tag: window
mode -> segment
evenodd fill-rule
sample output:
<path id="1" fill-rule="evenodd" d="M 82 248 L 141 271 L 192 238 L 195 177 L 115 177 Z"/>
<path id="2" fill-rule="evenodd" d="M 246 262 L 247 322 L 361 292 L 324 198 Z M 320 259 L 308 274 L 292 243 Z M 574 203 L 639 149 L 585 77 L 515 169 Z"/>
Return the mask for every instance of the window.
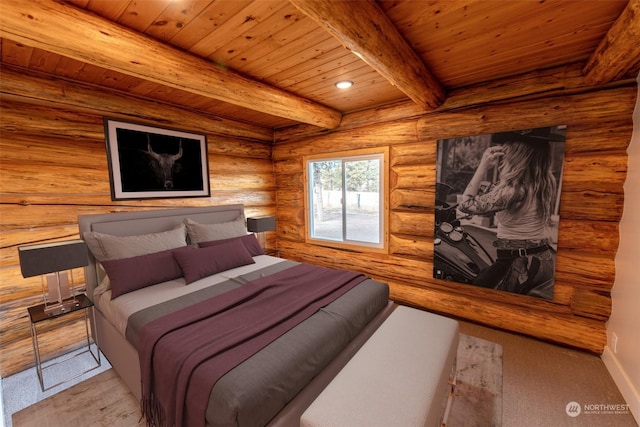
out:
<path id="1" fill-rule="evenodd" d="M 307 241 L 333 246 L 362 246 L 377 250 L 386 250 L 386 225 L 387 209 L 385 201 L 388 186 L 386 180 L 388 149 L 363 150 L 319 156 L 309 156 L 305 158 L 306 205 L 307 219 Z"/>

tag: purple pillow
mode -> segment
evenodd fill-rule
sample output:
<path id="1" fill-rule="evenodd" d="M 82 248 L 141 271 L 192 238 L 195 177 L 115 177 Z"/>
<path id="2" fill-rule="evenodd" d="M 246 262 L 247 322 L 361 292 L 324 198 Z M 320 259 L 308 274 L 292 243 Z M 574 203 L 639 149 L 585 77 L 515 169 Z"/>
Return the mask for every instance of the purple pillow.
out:
<path id="1" fill-rule="evenodd" d="M 226 239 L 216 240 L 197 243 L 201 248 L 208 247 L 235 240 L 240 240 L 244 245 L 252 257 L 265 254 L 263 249 L 260 245 L 254 234 L 248 234 L 243 236 Z"/>
<path id="2" fill-rule="evenodd" d="M 115 298 L 126 293 L 131 292 L 149 286 L 182 277 L 183 275 L 182 271 L 174 256 L 174 252 L 180 252 L 190 248 L 186 246 L 180 248 L 167 250 L 145 255 L 119 259 L 102 261 L 102 264 L 109 278 L 112 292 L 111 299 Z"/>
<path id="3" fill-rule="evenodd" d="M 207 247 L 194 249 L 187 251 L 178 251 L 173 254 L 183 272 L 187 285 L 204 277 L 218 273 L 232 268 L 255 263 L 255 262 L 241 240 L 231 239 L 229 241 Z"/>

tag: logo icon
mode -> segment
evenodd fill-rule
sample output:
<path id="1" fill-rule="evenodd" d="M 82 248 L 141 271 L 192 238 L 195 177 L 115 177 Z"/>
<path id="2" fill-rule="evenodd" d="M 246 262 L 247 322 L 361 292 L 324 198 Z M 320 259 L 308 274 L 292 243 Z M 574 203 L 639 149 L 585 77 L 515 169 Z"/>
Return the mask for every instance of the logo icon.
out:
<path id="1" fill-rule="evenodd" d="M 570 402 L 566 405 L 565 410 L 568 416 L 573 417 L 577 417 L 581 412 L 581 405 L 577 402 L 574 401 Z"/>

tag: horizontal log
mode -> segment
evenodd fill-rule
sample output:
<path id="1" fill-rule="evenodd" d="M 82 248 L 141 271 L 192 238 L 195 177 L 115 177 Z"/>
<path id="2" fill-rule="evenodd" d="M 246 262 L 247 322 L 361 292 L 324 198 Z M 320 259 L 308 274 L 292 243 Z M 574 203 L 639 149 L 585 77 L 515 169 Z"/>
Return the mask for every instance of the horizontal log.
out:
<path id="1" fill-rule="evenodd" d="M 481 287 L 440 280 L 432 278 L 433 267 L 431 263 L 421 260 L 397 257 L 389 257 L 384 255 L 363 252 L 343 251 L 338 249 L 306 244 L 285 239 L 280 239 L 279 246 L 281 256 L 298 261 L 343 268 L 361 272 L 380 281 L 410 283 L 449 293 L 457 293 L 463 295 L 476 296 L 526 308 L 567 314 L 571 313 L 569 306 L 573 290 L 572 286 L 560 283 L 557 302 L 555 296 L 553 301 L 537 298 L 528 297 Z"/>
<path id="2" fill-rule="evenodd" d="M 398 165 L 391 168 L 390 175 L 390 188 L 405 188 L 414 189 L 427 188 L 434 185 L 436 174 L 436 163 L 431 164 Z"/>
<path id="3" fill-rule="evenodd" d="M 600 193 L 592 191 L 586 191 L 574 192 L 564 191 L 561 194 L 560 209 L 560 218 L 576 220 L 609 221 L 618 223 L 621 219 L 624 205 L 624 195 L 613 193 Z"/>
<path id="4" fill-rule="evenodd" d="M 11 182 L 11 192 L 25 194 L 47 194 L 68 195 L 85 193 L 89 188 L 91 192 L 102 193 L 110 193 L 110 187 L 108 171 L 104 169 L 88 168 L 60 165 L 45 167 L 40 164 L 4 164 L 0 174 L 0 181 Z"/>
<path id="5" fill-rule="evenodd" d="M 569 126 L 577 124 L 598 122 L 609 117 L 617 118 L 627 116 L 631 120 L 628 112 L 634 109 L 636 94 L 635 86 L 624 87 L 571 96 L 563 96 L 470 108 L 448 113 L 437 113 L 426 115 L 418 120 L 417 125 L 418 140 L 430 140 L 484 134 L 531 128 L 533 123 L 536 127 L 561 125 L 565 124 Z"/>
<path id="6" fill-rule="evenodd" d="M 106 150 L 104 140 L 100 141 L 67 137 L 56 137 L 43 134 L 25 135 L 27 134 L 0 131 L 0 158 L 3 164 L 24 165 L 43 165 L 47 166 L 56 165 L 80 168 L 92 168 L 106 170 L 107 165 Z M 29 122 L 25 121 L 22 131 L 29 127 Z"/>
<path id="7" fill-rule="evenodd" d="M 416 142 L 416 129 L 414 120 L 405 120 L 360 128 L 347 132 L 337 132 L 325 134 L 321 137 L 309 138 L 302 143 L 296 142 L 290 142 L 273 145 L 273 160 L 279 161 L 307 155 L 328 153 L 342 151 L 389 146 L 396 144 Z"/>
<path id="8" fill-rule="evenodd" d="M 17 246 L 47 242 L 59 240 L 77 239 L 78 229 L 77 225 L 73 225 L 51 228 L 46 228 L 38 230 L 36 226 L 27 231 L 15 230 L 8 231 L 0 234 L 0 265 L 4 267 L 8 265 L 17 265 L 17 254 L 14 250 Z M 3 197 L 1 193 L 0 197 Z"/>
<path id="9" fill-rule="evenodd" d="M 562 220 L 559 225 L 557 250 L 562 253 L 566 251 L 600 257 L 613 259 L 617 251 L 619 239 L 618 234 L 618 224 L 614 222 Z M 389 215 L 390 249 L 390 254 L 424 257 L 431 257 L 433 234 L 433 213 L 426 211 L 391 211 Z M 279 204 L 278 217 L 282 219 L 287 228 L 287 238 L 291 240 L 304 241 L 304 221 L 305 213 L 297 199 L 291 198 L 291 194 L 285 192 L 284 197 L 289 197 L 288 202 Z M 426 248 L 430 248 L 418 251 L 418 247 Z M 398 245 L 402 250 L 393 244 Z M 427 243 L 422 242 L 427 239 Z"/>
<path id="10" fill-rule="evenodd" d="M 89 201 L 93 198 L 63 194 L 51 194 L 50 204 L 33 204 L 29 202 L 29 198 L 22 195 L 16 195 L 0 194 L 3 198 L 3 221 L 0 226 L 0 230 L 7 231 L 26 231 L 33 228 L 36 223 L 38 228 L 56 227 L 77 224 L 77 215 L 134 210 L 146 210 L 160 208 L 171 208 L 191 206 L 205 206 L 236 203 L 243 204 L 247 208 L 273 205 L 274 195 L 264 193 L 272 191 L 267 187 L 261 192 L 252 188 L 248 183 L 244 192 L 240 190 L 236 191 L 227 190 L 213 191 L 210 198 L 178 199 L 171 199 L 142 201 L 134 200 L 118 203 L 110 203 L 107 195 L 99 198 L 104 202 L 95 206 L 83 204 L 83 201 Z M 56 203 L 53 198 L 67 197 L 67 204 L 61 205 L 59 201 Z M 269 178 L 265 176 L 263 180 L 258 176 L 253 178 L 253 182 L 269 182 Z M 9 204 L 5 197 L 12 197 L 16 204 Z M 228 184 L 232 179 L 224 179 Z"/>
<path id="11" fill-rule="evenodd" d="M 108 172 L 104 170 L 98 170 L 90 168 L 85 169 L 60 166 L 44 168 L 40 165 L 4 165 L 0 173 L 0 181 L 12 182 L 12 192 L 26 194 L 49 194 L 66 195 L 81 194 L 86 191 L 86 185 L 90 188 L 92 192 L 101 193 L 110 193 L 110 186 Z M 275 189 L 275 177 L 270 173 L 259 174 L 248 171 L 232 174 L 228 172 L 210 169 L 209 176 L 210 191 L 224 191 L 230 189 L 237 192 L 245 190 L 264 189 Z M 219 165 L 211 165 L 212 169 Z M 65 204 L 70 202 L 66 199 Z"/>
<path id="12" fill-rule="evenodd" d="M 213 135 L 224 135 L 269 142 L 273 141 L 273 130 L 218 117 L 212 117 L 169 105 L 138 98 L 124 93 L 95 86 L 65 80 L 17 67 L 3 65 L 3 77 L 0 83 L 1 100 L 15 100 L 33 105 L 81 111 L 129 121 L 195 132 L 201 132 Z"/>
<path id="13" fill-rule="evenodd" d="M 446 100 L 435 112 L 443 112 L 506 100 L 517 100 L 524 97 L 531 98 L 537 98 L 583 92 L 591 92 L 592 88 L 585 84 L 581 69 L 585 63 L 578 62 L 573 64 L 525 73 L 520 75 L 483 83 L 449 91 Z M 407 101 L 351 113 L 345 115 L 336 131 L 344 131 L 373 124 L 410 118 L 424 115 L 423 111 L 412 102 Z M 301 124 L 275 130 L 275 139 L 277 143 L 304 139 L 324 134 L 326 130 L 309 125 Z M 633 82 L 619 82 L 625 85 Z"/>
<path id="14" fill-rule="evenodd" d="M 576 287 L 573 293 L 571 304 L 571 311 L 576 315 L 584 317 L 607 321 L 611 313 L 612 307 L 612 303 L 610 291 L 598 289 L 590 289 L 586 287 Z"/>
<path id="15" fill-rule="evenodd" d="M 303 193 L 304 191 L 304 176 L 301 170 L 297 173 L 285 174 L 280 174 L 276 175 L 277 188 L 281 190 L 292 191 Z"/>
<path id="16" fill-rule="evenodd" d="M 411 305 L 473 321 L 496 328 L 517 332 L 530 336 L 581 349 L 597 354 L 601 354 L 606 344 L 606 333 L 605 322 L 566 314 L 562 314 L 538 310 L 528 310 L 493 301 L 444 293 L 426 288 L 397 283 L 391 283 L 391 298 L 397 302 Z"/>
<path id="17" fill-rule="evenodd" d="M 404 235 L 433 238 L 434 234 L 434 213 L 425 211 L 421 212 L 399 211 L 391 211 L 389 215 L 389 230 L 391 234 Z"/>
<path id="18" fill-rule="evenodd" d="M 605 153 L 592 153 L 576 155 L 566 155 L 564 159 L 562 182 L 562 190 L 567 191 L 584 191 L 588 190 L 598 192 L 619 193 L 623 193 L 623 186 L 626 180 L 627 168 L 627 155 L 625 151 L 612 151 Z"/>
<path id="19" fill-rule="evenodd" d="M 536 70 L 518 75 L 481 83 L 449 91 L 446 101 L 437 111 L 448 111 L 471 106 L 507 100 L 515 100 L 523 98 L 533 99 L 552 96 L 556 94 L 564 94 L 587 89 L 583 79 L 581 70 L 584 64 L 580 62 L 540 70 Z"/>
<path id="20" fill-rule="evenodd" d="M 558 228 L 558 248 L 564 250 L 575 250 L 579 252 L 585 252 L 597 254 L 603 254 L 607 256 L 615 256 L 619 243 L 619 224 L 616 222 L 611 222 L 587 220 L 575 220 L 565 219 L 561 217 Z"/>
<path id="21" fill-rule="evenodd" d="M 90 151 L 99 154 L 101 150 L 106 162 L 106 153 L 103 117 L 73 110 L 65 110 L 40 106 L 34 106 L 19 102 L 5 101 L 0 98 L 0 114 L 4 118 L 0 123 L 0 134 L 3 144 L 15 145 L 24 143 L 34 147 L 33 152 L 37 153 L 48 145 L 50 150 L 54 149 L 52 145 L 58 141 L 62 148 L 73 143 L 94 143 Z M 219 154 L 249 158 L 258 158 L 271 159 L 271 144 L 263 141 L 254 141 L 206 133 L 209 154 Z M 148 121 L 147 123 L 154 126 L 163 127 L 161 123 Z"/>
<path id="22" fill-rule="evenodd" d="M 7 221 L 16 226 L 29 228 L 11 229 L 0 234 L 0 248 L 10 247 L 19 244 L 25 244 L 42 242 L 53 239 L 65 239 L 77 232 L 76 220 L 70 225 L 70 215 L 51 219 L 50 224 L 42 227 L 37 223 L 29 223 L 22 218 L 25 213 L 30 220 L 38 219 L 38 215 L 46 215 L 52 206 L 60 206 L 59 201 L 60 195 L 29 196 L 0 193 L 3 200 L 2 209 L 7 212 L 7 219 L 10 212 L 17 217 Z M 213 204 L 243 204 L 245 209 L 268 208 L 275 206 L 275 194 L 270 190 L 252 190 L 250 191 L 233 193 L 228 191 L 213 192 L 211 198 L 150 200 L 134 201 L 134 206 L 130 207 L 131 201 L 111 202 L 109 193 L 100 196 L 88 195 L 66 195 L 69 208 L 63 208 L 62 213 L 74 206 L 83 207 L 81 212 L 107 213 L 105 212 L 145 209 L 209 206 Z M 0 260 L 6 262 L 7 258 L 3 254 L 2 249 L 0 249 Z"/>
<path id="23" fill-rule="evenodd" d="M 560 212 L 561 219 L 619 222 L 621 217 L 624 201 L 623 194 L 609 193 L 599 193 L 591 191 L 574 192 L 564 191 L 561 193 Z M 427 211 L 434 209 L 435 195 L 432 189 L 397 189 L 391 189 L 390 200 L 390 209 L 397 210 Z"/>
<path id="24" fill-rule="evenodd" d="M 625 151 L 631 140 L 631 136 L 633 132 L 633 123 L 628 114 L 610 117 L 604 117 L 599 120 L 586 123 L 572 123 L 568 125 L 566 130 L 565 153 L 568 154 L 592 152 L 606 153 L 616 151 Z"/>
<path id="25" fill-rule="evenodd" d="M 302 173 L 304 168 L 302 158 L 290 158 L 286 159 L 277 161 L 273 161 L 274 172 L 276 176 L 293 173 Z"/>
<path id="26" fill-rule="evenodd" d="M 558 250 L 572 250 L 614 257 L 619 243 L 618 224 L 614 222 L 567 220 L 561 218 L 558 229 Z M 433 228 L 434 220 L 432 212 L 391 211 L 389 217 L 389 227 L 391 235 L 406 235 L 410 236 L 432 238 L 434 233 Z"/>
<path id="27" fill-rule="evenodd" d="M 431 261 L 433 258 L 434 249 L 433 244 L 433 227 L 431 227 L 432 232 L 430 237 L 417 237 L 406 235 L 390 235 L 389 240 L 389 254 L 392 256 L 409 256 Z"/>
<path id="28" fill-rule="evenodd" d="M 561 185 L 563 191 L 589 191 L 613 193 L 623 193 L 623 186 L 626 178 L 627 162 L 626 152 L 610 152 L 605 155 L 601 153 L 594 153 L 575 155 L 567 155 L 564 159 L 563 173 Z M 407 164 L 391 166 L 391 188 L 405 188 L 412 189 L 427 188 L 435 182 L 436 172 L 436 163 L 419 164 Z"/>
<path id="29" fill-rule="evenodd" d="M 408 210 L 429 212 L 433 212 L 435 201 L 435 192 L 433 186 L 431 188 L 414 190 L 415 189 L 406 189 L 396 188 L 391 190 L 390 197 L 389 208 L 392 210 Z"/>
<path id="30" fill-rule="evenodd" d="M 279 242 L 280 256 L 305 262 L 335 266 L 344 264 L 343 268 L 361 271 L 386 282 L 400 281 L 431 289 L 446 291 L 496 301 L 502 304 L 508 304 L 533 309 L 574 315 L 597 320 L 608 318 L 610 311 L 610 304 L 607 290 L 593 290 L 593 288 L 584 288 L 574 281 L 563 279 L 562 271 L 557 273 L 553 301 L 540 300 L 477 287 L 432 279 L 432 264 L 428 262 L 418 262 L 396 257 L 386 259 L 372 260 L 371 254 L 357 254 L 350 252 L 348 256 L 342 256 L 340 251 L 292 242 L 282 237 Z M 406 272 L 403 276 L 400 272 L 388 273 L 398 267 Z M 583 261 L 587 266 L 594 258 L 586 257 Z M 597 296 L 598 305 L 590 305 L 588 300 L 595 301 Z M 577 291 L 581 295 L 577 298 L 572 297 Z M 420 270 L 418 274 L 413 270 L 417 266 Z M 592 286 L 591 282 L 587 281 L 585 286 Z M 593 270 L 598 270 L 602 266 L 595 266 Z"/>
<path id="31" fill-rule="evenodd" d="M 592 253 L 568 251 L 558 249 L 556 257 L 556 280 L 561 282 L 570 283 L 575 286 L 581 286 L 609 290 L 613 286 L 615 275 L 615 251 L 607 253 Z M 431 263 L 433 259 L 433 237 L 418 237 L 402 235 L 391 235 L 389 253 L 393 256 L 411 256 Z"/>
<path id="32" fill-rule="evenodd" d="M 233 192 L 228 190 L 212 191 L 210 197 L 178 199 L 154 199 L 111 201 L 110 193 L 80 194 L 75 194 L 67 199 L 71 205 L 91 207 L 92 211 L 101 211 L 97 213 L 142 209 L 158 209 L 167 208 L 207 206 L 225 204 L 243 204 L 246 209 L 256 207 L 273 206 L 275 202 L 275 194 L 270 189 L 262 190 L 253 189 L 245 192 Z M 3 204 L 20 206 L 43 205 L 60 205 L 60 194 L 43 194 L 29 195 L 21 193 L 14 194 L 10 193 L 0 193 Z"/>
<path id="33" fill-rule="evenodd" d="M 14 135 L 31 135 L 40 136 L 45 135 L 55 138 L 64 138 L 83 139 L 104 142 L 105 139 L 103 117 L 94 114 L 62 109 L 51 109 L 50 107 L 36 106 L 1 99 L 0 112 L 2 119 L 0 123 L 0 131 Z"/>
<path id="34" fill-rule="evenodd" d="M 407 144 L 392 146 L 390 152 L 390 166 L 394 167 L 401 165 L 430 165 L 433 167 L 436 163 L 436 156 L 437 146 L 436 141 L 424 141 L 413 144 Z"/>
<path id="35" fill-rule="evenodd" d="M 276 198 L 278 202 L 279 207 L 288 208 L 298 208 L 302 210 L 305 204 L 304 198 L 304 194 L 301 192 L 297 192 L 291 191 L 287 189 L 283 189 L 279 188 L 276 192 Z"/>

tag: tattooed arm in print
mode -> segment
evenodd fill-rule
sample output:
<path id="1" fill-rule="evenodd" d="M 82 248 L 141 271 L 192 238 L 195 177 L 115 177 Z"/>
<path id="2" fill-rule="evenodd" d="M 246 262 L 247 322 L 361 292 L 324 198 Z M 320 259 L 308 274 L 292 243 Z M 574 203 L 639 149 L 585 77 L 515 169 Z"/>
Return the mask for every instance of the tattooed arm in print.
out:
<path id="1" fill-rule="evenodd" d="M 493 168 L 504 154 L 504 148 L 501 146 L 493 146 L 485 150 L 479 165 L 463 194 L 463 200 L 458 207 L 461 212 L 474 215 L 489 215 L 495 212 L 506 209 L 506 201 L 511 198 L 514 189 L 497 186 L 492 186 L 488 192 L 479 195 L 478 193 L 489 169 Z"/>

